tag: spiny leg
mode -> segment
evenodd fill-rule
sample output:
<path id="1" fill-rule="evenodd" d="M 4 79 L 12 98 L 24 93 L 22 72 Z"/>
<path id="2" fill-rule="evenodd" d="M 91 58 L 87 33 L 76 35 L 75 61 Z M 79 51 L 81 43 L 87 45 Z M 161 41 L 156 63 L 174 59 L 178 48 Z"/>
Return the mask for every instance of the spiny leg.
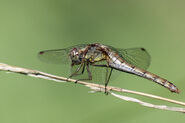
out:
<path id="1" fill-rule="evenodd" d="M 106 76 L 105 83 L 105 94 L 108 94 L 107 89 L 108 88 L 106 88 L 110 79 L 113 69 L 112 67 L 109 73 L 109 76 L 108 73 L 108 66 L 107 68 Z M 108 75 L 108 76 L 107 77 L 107 75 Z"/>
<path id="2" fill-rule="evenodd" d="M 83 68 L 81 74 L 83 74 L 85 69 L 85 65 L 83 65 Z"/>
<path id="3" fill-rule="evenodd" d="M 88 79 L 91 80 L 92 80 L 92 76 L 91 72 L 89 68 L 89 64 L 87 62 L 87 67 L 86 67 L 88 74 Z"/>
<path id="4" fill-rule="evenodd" d="M 86 64 L 83 66 L 86 66 L 86 69 L 88 73 L 88 78 L 80 79 L 79 79 L 74 83 L 76 83 L 81 80 L 92 80 L 92 76 L 91 72 L 89 68 L 89 63 L 87 61 Z M 82 72 L 83 75 L 84 71 L 84 69 Z M 84 68 L 85 70 L 85 67 Z"/>
<path id="5" fill-rule="evenodd" d="M 84 72 L 84 66 L 85 68 L 84 62 L 82 62 L 79 67 L 75 70 L 75 72 L 71 74 L 68 78 L 68 79 L 73 77 L 74 76 L 79 75 L 84 73 L 82 73 L 78 74 L 78 73 L 82 66 L 83 66 L 83 68 L 82 72 Z M 76 82 L 75 81 L 75 83 L 76 83 Z"/>
<path id="6" fill-rule="evenodd" d="M 83 67 L 81 73 L 78 73 L 81 68 L 78 70 L 79 71 L 72 76 L 82 75 L 84 73 L 85 69 L 85 64 L 84 62 Z"/>
<path id="7" fill-rule="evenodd" d="M 99 67 L 109 67 L 107 65 L 101 64 L 103 65 L 99 64 L 91 64 L 92 66 Z"/>
<path id="8" fill-rule="evenodd" d="M 113 69 L 112 67 L 110 71 L 111 72 L 108 72 L 108 70 L 109 69 L 108 65 L 103 64 L 105 65 L 97 64 L 92 64 L 93 66 L 100 67 L 106 67 L 106 71 L 105 80 L 105 94 L 109 94 L 108 93 L 106 89 L 107 86 L 111 76 Z M 108 76 L 108 73 L 110 74 Z"/>
<path id="9" fill-rule="evenodd" d="M 79 67 L 77 68 L 75 72 L 70 75 L 69 78 L 70 78 L 76 75 L 81 75 L 79 74 L 78 73 L 83 65 L 83 69 L 82 72 L 84 72 L 84 67 L 85 67 L 84 63 L 81 63 Z M 81 74 L 82 74 L 82 73 L 81 72 Z"/>
<path id="10" fill-rule="evenodd" d="M 106 67 L 106 68 L 105 81 L 105 92 L 104 92 L 107 96 L 108 94 L 106 89 L 108 77 L 108 67 Z"/>

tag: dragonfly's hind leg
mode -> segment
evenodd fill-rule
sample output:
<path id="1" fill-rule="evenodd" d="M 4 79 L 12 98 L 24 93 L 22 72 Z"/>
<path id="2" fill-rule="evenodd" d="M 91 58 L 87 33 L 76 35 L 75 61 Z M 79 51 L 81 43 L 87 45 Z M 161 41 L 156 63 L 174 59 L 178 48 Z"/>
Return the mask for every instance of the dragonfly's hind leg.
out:
<path id="1" fill-rule="evenodd" d="M 108 65 L 102 64 L 103 65 L 97 64 L 92 64 L 93 66 L 100 67 L 106 67 L 106 71 L 105 82 L 105 94 L 108 95 L 107 88 L 106 88 L 110 79 L 112 72 L 113 68 L 111 68 L 110 72 L 108 71 L 109 67 Z"/>
<path id="2" fill-rule="evenodd" d="M 107 87 L 108 83 L 110 79 L 113 69 L 112 67 L 110 71 L 110 73 L 108 70 L 108 66 L 107 69 L 105 81 L 105 94 L 107 94 L 108 96 Z M 109 74 L 108 76 L 108 72 Z"/>

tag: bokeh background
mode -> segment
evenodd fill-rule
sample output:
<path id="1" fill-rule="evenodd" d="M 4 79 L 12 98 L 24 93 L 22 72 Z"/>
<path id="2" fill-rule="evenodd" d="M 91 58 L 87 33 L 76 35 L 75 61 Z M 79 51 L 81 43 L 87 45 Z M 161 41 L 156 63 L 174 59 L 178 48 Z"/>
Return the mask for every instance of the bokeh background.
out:
<path id="1" fill-rule="evenodd" d="M 123 88 L 145 92 L 178 100 L 185 101 L 185 15 L 185 0 L 174 0 L 0 0 L 0 62 L 23 67 L 35 69 L 58 75 L 67 76 L 66 72 L 67 67 L 63 65 L 48 64 L 38 61 L 37 54 L 40 50 L 64 48 L 73 45 L 84 43 L 90 43 L 97 42 L 110 45 L 121 48 L 142 47 L 146 48 L 152 57 L 151 65 L 149 70 L 175 83 L 181 89 L 181 94 L 177 94 L 171 93 L 165 88 L 142 78 L 123 73 L 115 80 L 109 83 L 111 85 L 118 86 Z M 0 123 L 86 123 L 100 123 L 104 122 L 109 123 L 113 122 L 118 123 L 140 123 L 147 122 L 154 123 L 159 122 L 172 123 L 176 122 L 181 123 L 185 123 L 185 115 L 180 113 L 160 110 L 143 107 L 137 104 L 123 101 L 109 95 L 107 96 L 102 93 L 98 93 L 92 94 L 88 93 L 89 89 L 81 85 L 66 83 L 56 83 L 52 81 L 34 78 L 16 74 L 8 74 L 4 72 L 0 72 Z M 166 104 L 172 106 L 177 106 L 177 105 L 133 95 L 127 95 L 157 104 Z"/>

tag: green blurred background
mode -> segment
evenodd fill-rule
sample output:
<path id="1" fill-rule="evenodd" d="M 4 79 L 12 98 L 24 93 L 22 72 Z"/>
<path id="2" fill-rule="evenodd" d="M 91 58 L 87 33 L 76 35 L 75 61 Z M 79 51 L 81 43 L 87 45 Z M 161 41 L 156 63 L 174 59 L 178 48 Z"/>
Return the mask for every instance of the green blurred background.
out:
<path id="1" fill-rule="evenodd" d="M 109 84 L 112 85 L 162 96 L 182 101 L 185 101 L 185 15 L 185 0 L 174 0 L 0 0 L 0 62 L 23 67 L 35 69 L 58 75 L 68 76 L 65 72 L 68 67 L 60 65 L 45 64 L 38 60 L 37 55 L 38 51 L 42 50 L 64 48 L 73 45 L 84 43 L 90 43 L 97 42 L 110 45 L 121 48 L 128 48 L 141 46 L 146 48 L 153 58 L 149 70 L 175 83 L 181 89 L 181 94 L 177 94 L 171 93 L 163 87 L 142 78 L 123 73 L 117 79 Z M 110 95 L 107 96 L 102 93 L 98 93 L 92 94 L 88 93 L 89 89 L 80 85 L 68 83 L 56 83 L 52 81 L 34 78 L 16 74 L 7 74 L 4 72 L 0 72 L 0 123 L 88 123 L 99 123 L 104 122 L 108 123 L 112 122 L 119 123 L 141 123 L 146 122 L 155 123 L 159 122 L 178 123 L 185 123 L 185 115 L 180 113 L 160 110 L 143 107 L 137 104 L 120 100 Z M 177 105 L 133 95 L 127 95 L 157 104 L 167 104 L 171 106 L 177 106 Z"/>

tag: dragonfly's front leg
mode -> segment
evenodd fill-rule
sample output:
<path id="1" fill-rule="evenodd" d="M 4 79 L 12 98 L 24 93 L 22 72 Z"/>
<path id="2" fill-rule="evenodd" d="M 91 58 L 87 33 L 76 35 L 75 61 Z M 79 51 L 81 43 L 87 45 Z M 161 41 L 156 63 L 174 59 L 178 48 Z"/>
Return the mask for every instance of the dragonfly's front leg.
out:
<path id="1" fill-rule="evenodd" d="M 79 79 L 74 83 L 76 83 L 81 80 L 92 80 L 92 76 L 91 72 L 89 68 L 89 63 L 87 62 L 83 64 L 85 65 L 84 66 L 81 74 L 85 73 L 84 72 L 85 67 L 86 65 L 86 69 L 88 73 L 88 78 L 80 79 Z"/>
<path id="2" fill-rule="evenodd" d="M 83 74 L 85 67 L 84 63 L 82 62 L 78 68 L 77 68 L 75 72 L 70 75 L 69 78 L 73 78 L 72 77 L 77 75 Z M 78 73 L 82 67 L 83 65 L 83 69 L 81 73 L 79 74 Z"/>
<path id="3" fill-rule="evenodd" d="M 80 79 L 78 80 L 92 80 L 92 75 L 89 67 L 89 63 L 87 61 L 84 66 L 87 66 L 86 67 L 86 69 L 88 74 L 88 78 Z M 84 68 L 82 71 L 82 75 L 84 72 L 85 67 Z"/>

